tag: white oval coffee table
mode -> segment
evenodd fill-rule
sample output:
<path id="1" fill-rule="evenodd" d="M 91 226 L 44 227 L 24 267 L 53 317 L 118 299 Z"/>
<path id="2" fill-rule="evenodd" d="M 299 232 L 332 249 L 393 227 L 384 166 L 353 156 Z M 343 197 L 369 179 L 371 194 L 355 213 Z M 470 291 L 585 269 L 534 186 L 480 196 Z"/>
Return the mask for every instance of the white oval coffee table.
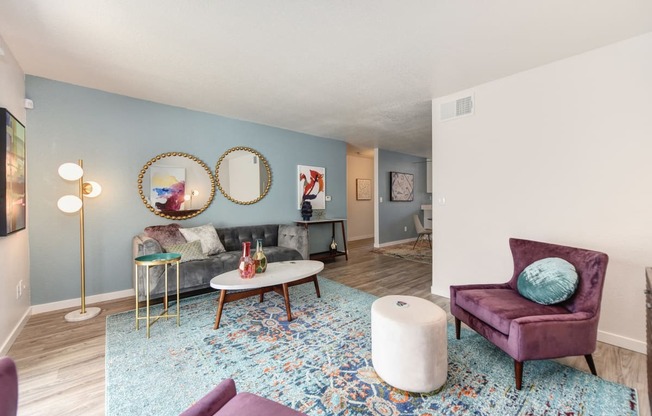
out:
<path id="1" fill-rule="evenodd" d="M 284 297 L 288 322 L 292 320 L 288 289 L 289 287 L 305 283 L 314 282 L 317 297 L 321 297 L 316 274 L 323 270 L 324 265 L 321 261 L 307 260 L 295 260 L 269 263 L 267 269 L 264 273 L 256 274 L 253 278 L 247 279 L 241 278 L 237 269 L 219 275 L 210 280 L 210 286 L 221 291 L 220 294 L 214 329 L 218 329 L 224 304 L 259 294 L 261 303 L 265 293 L 273 291 Z M 230 291 L 238 292 L 227 293 Z"/>

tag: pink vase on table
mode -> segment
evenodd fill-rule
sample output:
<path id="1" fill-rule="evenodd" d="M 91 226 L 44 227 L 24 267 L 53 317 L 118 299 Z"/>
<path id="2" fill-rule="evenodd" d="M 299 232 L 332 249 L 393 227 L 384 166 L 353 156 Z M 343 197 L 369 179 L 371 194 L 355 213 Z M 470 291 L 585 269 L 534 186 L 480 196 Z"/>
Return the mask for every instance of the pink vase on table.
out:
<path id="1" fill-rule="evenodd" d="M 255 262 L 250 253 L 250 242 L 243 242 L 243 249 L 239 264 L 239 271 L 241 278 L 248 279 L 254 277 L 255 273 Z"/>

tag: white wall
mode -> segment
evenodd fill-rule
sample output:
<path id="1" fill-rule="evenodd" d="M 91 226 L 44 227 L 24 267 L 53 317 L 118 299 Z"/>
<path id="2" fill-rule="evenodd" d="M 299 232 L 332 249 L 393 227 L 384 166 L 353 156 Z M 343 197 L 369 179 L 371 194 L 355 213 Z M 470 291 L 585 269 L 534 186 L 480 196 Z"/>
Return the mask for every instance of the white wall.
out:
<path id="1" fill-rule="evenodd" d="M 374 188 L 374 159 L 347 155 L 347 240 L 354 240 L 368 238 L 374 237 Z M 371 179 L 372 187 L 372 200 L 356 200 L 356 179 Z"/>
<path id="2" fill-rule="evenodd" d="M 28 236 L 27 230 L 22 230 L 0 239 L 0 356 L 5 355 L 18 333 L 21 326 L 26 320 L 28 314 L 30 303 Z M 0 46 L 4 52 L 4 56 L 0 56 L 0 107 L 6 108 L 22 123 L 26 125 L 26 113 L 23 105 L 25 96 L 24 74 L 14 58 L 4 40 L 0 37 Z M 16 300 L 16 286 L 21 279 L 25 287 L 21 298 Z M 26 141 L 29 141 L 29 127 L 26 131 Z M 29 195 L 27 201 L 29 205 Z"/>
<path id="3" fill-rule="evenodd" d="M 604 251 L 610 258 L 603 298 L 599 340 L 645 353 L 644 267 L 652 265 L 652 41 L 652 32 L 644 35 L 473 88 L 475 95 L 475 115 L 443 123 L 438 121 L 439 103 L 455 97 L 442 97 L 433 101 L 434 254 L 438 260 L 433 264 L 433 293 L 449 297 L 449 284 L 507 281 L 513 272 L 508 238 L 513 236 Z M 436 202 L 445 196 L 445 206 Z"/>

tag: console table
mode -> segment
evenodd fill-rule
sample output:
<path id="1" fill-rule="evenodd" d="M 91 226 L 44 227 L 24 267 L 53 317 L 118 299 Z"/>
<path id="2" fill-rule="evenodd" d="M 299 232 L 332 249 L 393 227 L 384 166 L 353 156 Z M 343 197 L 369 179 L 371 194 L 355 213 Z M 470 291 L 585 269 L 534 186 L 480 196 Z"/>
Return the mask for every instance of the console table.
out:
<path id="1" fill-rule="evenodd" d="M 298 225 L 303 225 L 307 230 L 310 226 L 324 224 L 331 224 L 332 238 L 336 237 L 335 236 L 336 223 L 341 225 L 341 231 L 344 249 L 343 251 L 339 250 L 333 252 L 329 250 L 310 254 L 310 259 L 331 259 L 340 256 L 344 256 L 348 262 L 348 253 L 347 246 L 344 223 L 345 219 L 320 219 L 322 220 L 296 221 L 294 222 Z"/>

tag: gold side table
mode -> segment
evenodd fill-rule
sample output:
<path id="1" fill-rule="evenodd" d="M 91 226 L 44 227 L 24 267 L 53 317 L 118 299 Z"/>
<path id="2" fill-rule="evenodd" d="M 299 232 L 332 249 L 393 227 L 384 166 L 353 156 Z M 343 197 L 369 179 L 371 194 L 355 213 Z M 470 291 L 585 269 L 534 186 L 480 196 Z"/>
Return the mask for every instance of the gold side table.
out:
<path id="1" fill-rule="evenodd" d="M 146 320 L 146 334 L 148 339 L 150 336 L 150 326 L 160 318 L 163 317 L 167 319 L 171 317 L 176 317 L 178 327 L 180 324 L 179 292 L 179 267 L 181 255 L 177 253 L 157 253 L 153 254 L 140 256 L 134 259 L 136 271 L 136 276 L 138 276 L 138 266 L 146 266 L 146 281 L 145 285 L 146 293 L 146 317 L 139 316 L 139 282 L 137 277 L 136 280 L 135 297 L 136 301 L 136 329 L 139 330 L 139 321 L 142 319 Z M 150 294 L 149 271 L 151 266 L 165 265 L 165 280 L 164 309 L 161 314 L 154 316 L 150 316 Z M 168 265 L 176 264 L 176 314 L 169 314 L 168 303 Z"/>

